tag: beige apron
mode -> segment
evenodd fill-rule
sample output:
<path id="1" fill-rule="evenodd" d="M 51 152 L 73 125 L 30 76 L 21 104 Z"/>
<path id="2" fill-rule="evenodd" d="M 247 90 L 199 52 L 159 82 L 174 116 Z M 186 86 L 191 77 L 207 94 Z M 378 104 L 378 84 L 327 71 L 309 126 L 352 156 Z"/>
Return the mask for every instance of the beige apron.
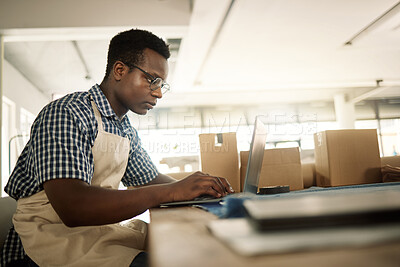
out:
<path id="1" fill-rule="evenodd" d="M 71 228 L 64 225 L 49 202 L 44 190 L 29 197 L 18 200 L 17 205 L 17 210 L 13 218 L 13 224 L 22 241 L 25 251 L 30 258 L 40 266 L 129 266 L 135 256 L 145 248 L 145 241 L 147 233 L 147 224 L 139 220 L 133 220 L 125 226 L 114 224 L 99 226 L 88 226 Z M 98 134 L 92 149 L 94 160 L 94 172 L 91 185 L 117 189 L 125 171 L 127 165 L 129 153 L 129 138 L 124 138 L 104 131 L 100 114 L 95 104 L 91 101 L 98 125 Z"/>

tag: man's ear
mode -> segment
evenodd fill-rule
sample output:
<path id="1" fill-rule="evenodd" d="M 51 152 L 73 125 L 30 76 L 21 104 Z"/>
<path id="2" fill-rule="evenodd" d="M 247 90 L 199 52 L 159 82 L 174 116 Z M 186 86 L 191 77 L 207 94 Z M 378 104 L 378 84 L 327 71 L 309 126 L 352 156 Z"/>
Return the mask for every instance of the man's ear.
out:
<path id="1" fill-rule="evenodd" d="M 128 67 L 122 62 L 120 61 L 116 61 L 113 66 L 112 73 L 112 75 L 116 81 L 120 81 L 121 80 L 123 75 L 128 71 Z"/>

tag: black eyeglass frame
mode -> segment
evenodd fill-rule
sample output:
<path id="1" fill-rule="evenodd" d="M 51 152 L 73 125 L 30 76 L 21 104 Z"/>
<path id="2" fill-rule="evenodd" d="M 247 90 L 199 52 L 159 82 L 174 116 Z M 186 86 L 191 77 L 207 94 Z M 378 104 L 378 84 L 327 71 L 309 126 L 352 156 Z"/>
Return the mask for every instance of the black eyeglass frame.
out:
<path id="1" fill-rule="evenodd" d="M 150 90 L 153 91 L 158 90 L 156 89 L 161 88 L 161 90 L 162 94 L 163 94 L 167 93 L 170 89 L 170 85 L 163 80 L 159 77 L 155 77 L 147 72 L 141 68 L 135 65 L 133 65 L 129 66 L 137 69 L 144 73 L 149 79 L 148 82 L 150 83 L 149 86 Z M 157 86 L 158 81 L 160 81 L 161 79 L 161 85 Z"/>

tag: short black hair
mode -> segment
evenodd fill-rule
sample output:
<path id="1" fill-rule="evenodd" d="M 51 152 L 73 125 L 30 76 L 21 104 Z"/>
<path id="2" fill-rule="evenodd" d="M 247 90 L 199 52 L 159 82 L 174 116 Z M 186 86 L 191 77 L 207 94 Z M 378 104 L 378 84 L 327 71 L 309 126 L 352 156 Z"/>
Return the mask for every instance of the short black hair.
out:
<path id="1" fill-rule="evenodd" d="M 137 65 L 144 60 L 143 51 L 147 48 L 154 50 L 166 59 L 168 59 L 170 56 L 169 46 L 160 38 L 149 31 L 137 29 L 133 29 L 118 33 L 112 38 L 109 45 L 105 78 L 109 75 L 113 66 L 116 61 L 121 61 L 127 65 L 132 69 L 132 65 Z"/>

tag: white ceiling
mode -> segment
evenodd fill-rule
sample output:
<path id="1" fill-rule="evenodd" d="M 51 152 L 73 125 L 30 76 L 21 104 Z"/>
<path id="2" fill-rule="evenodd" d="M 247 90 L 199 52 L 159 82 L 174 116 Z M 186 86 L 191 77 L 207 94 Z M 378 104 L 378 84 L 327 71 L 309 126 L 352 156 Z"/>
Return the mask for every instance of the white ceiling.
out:
<path id="1" fill-rule="evenodd" d="M 72 91 L 86 90 L 95 82 L 100 83 L 104 74 L 108 41 L 112 36 L 120 31 L 134 27 L 138 27 L 150 30 L 166 39 L 182 38 L 179 53 L 170 60 L 171 73 L 168 80 L 173 88 L 158 105 L 162 107 L 229 105 L 259 105 L 270 103 L 332 102 L 335 94 L 344 93 L 350 98 L 400 98 L 400 2 L 395 0 L 203 0 L 191 1 L 187 0 L 109 1 L 101 0 L 73 1 L 55 1 L 48 0 L 22 1 L 1 0 L 0 8 L 0 33 L 4 34 L 5 48 L 5 58 L 41 91 L 46 94 L 64 94 Z M 353 41 L 351 45 L 344 45 L 354 36 L 387 12 L 384 16 Z M 381 80 L 377 90 L 377 80 Z"/>

